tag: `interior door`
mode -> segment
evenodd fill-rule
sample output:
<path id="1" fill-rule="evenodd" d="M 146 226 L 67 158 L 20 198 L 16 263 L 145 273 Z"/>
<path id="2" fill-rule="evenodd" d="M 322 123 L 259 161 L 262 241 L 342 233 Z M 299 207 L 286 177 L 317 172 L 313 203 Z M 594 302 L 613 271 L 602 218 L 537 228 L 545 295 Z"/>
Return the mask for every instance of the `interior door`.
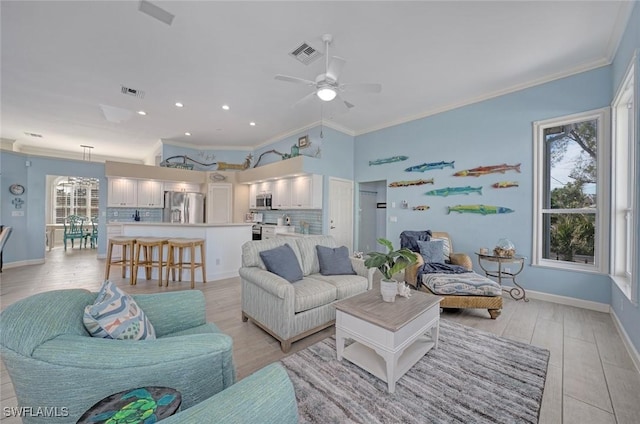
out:
<path id="1" fill-rule="evenodd" d="M 353 250 L 353 234 L 354 224 L 353 220 L 354 202 L 354 190 L 353 181 L 340 179 L 331 177 L 329 180 L 329 197 L 328 201 L 329 217 L 329 234 L 335 238 L 338 246 L 347 246 L 351 253 Z"/>

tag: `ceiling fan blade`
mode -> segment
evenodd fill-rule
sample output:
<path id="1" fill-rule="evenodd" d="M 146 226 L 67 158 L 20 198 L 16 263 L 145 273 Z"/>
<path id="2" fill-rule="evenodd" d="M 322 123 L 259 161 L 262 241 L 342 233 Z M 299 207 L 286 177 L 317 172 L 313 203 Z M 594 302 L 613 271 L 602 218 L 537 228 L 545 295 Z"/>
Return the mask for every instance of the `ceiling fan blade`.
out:
<path id="1" fill-rule="evenodd" d="M 281 80 L 281 81 L 297 83 L 311 86 L 315 86 L 317 84 L 313 81 L 308 80 L 301 78 L 283 75 L 278 74 L 275 77 L 276 80 Z"/>
<path id="2" fill-rule="evenodd" d="M 298 107 L 303 106 L 311 102 L 316 96 L 316 92 L 314 91 L 313 91 L 302 98 L 292 105 L 293 109 Z"/>
<path id="3" fill-rule="evenodd" d="M 339 88 L 343 91 L 359 92 L 372 93 L 377 93 L 381 92 L 381 84 L 371 83 L 348 83 L 344 84 L 340 84 Z"/>
<path id="4" fill-rule="evenodd" d="M 331 61 L 328 66 L 326 73 L 326 76 L 334 81 L 337 81 L 340 74 L 346 62 L 344 59 L 337 56 L 333 56 Z"/>
<path id="5" fill-rule="evenodd" d="M 345 113 L 356 106 L 345 100 L 339 95 L 337 95 L 335 99 L 333 101 L 329 102 L 331 105 L 331 109 L 332 109 L 336 112 L 341 113 Z"/>

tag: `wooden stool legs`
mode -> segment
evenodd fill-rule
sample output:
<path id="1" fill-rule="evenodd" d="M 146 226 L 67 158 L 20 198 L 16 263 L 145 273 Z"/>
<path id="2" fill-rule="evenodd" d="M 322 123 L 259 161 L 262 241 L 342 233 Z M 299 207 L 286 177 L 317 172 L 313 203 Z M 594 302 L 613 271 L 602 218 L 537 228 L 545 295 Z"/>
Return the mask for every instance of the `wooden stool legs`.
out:
<path id="1" fill-rule="evenodd" d="M 166 239 L 154 237 L 141 237 L 136 240 L 136 251 L 134 259 L 133 273 L 134 275 L 133 284 L 137 284 L 137 278 L 139 266 L 145 266 L 145 276 L 147 280 L 151 279 L 153 267 L 158 268 L 158 286 L 162 286 L 162 272 L 165 265 L 164 258 L 164 246 L 169 241 Z M 157 248 L 157 259 L 154 259 L 154 248 Z M 139 258 L 141 253 L 143 253 L 144 259 Z"/>
<path id="2" fill-rule="evenodd" d="M 110 270 L 112 265 L 121 267 L 121 273 L 123 279 L 126 275 L 126 268 L 129 267 L 130 277 L 130 284 L 134 284 L 133 259 L 136 239 L 132 237 L 119 236 L 108 239 L 108 249 L 106 261 L 105 280 L 109 280 Z M 122 251 L 121 258 L 114 260 L 112 256 L 113 248 L 115 246 L 121 246 Z"/>
<path id="3" fill-rule="evenodd" d="M 206 260 L 204 239 L 177 238 L 168 240 L 167 272 L 166 273 L 167 287 L 169 282 L 169 271 L 171 271 L 172 281 L 175 281 L 175 272 L 178 271 L 178 275 L 179 281 L 182 281 L 183 268 L 190 268 L 191 278 L 191 288 L 193 289 L 195 285 L 195 270 L 201 267 L 202 275 L 202 281 L 206 284 Z M 200 247 L 200 262 L 196 262 L 196 247 Z M 189 261 L 185 261 L 184 251 L 187 247 L 189 254 Z M 177 248 L 178 257 L 177 262 L 175 256 Z"/>

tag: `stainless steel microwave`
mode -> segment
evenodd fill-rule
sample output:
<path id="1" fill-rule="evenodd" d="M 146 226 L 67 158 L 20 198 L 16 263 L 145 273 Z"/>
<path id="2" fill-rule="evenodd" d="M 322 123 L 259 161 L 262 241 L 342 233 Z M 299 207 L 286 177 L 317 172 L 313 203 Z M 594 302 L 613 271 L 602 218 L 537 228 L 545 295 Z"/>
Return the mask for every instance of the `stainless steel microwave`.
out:
<path id="1" fill-rule="evenodd" d="M 272 195 L 270 194 L 258 194 L 256 197 L 256 209 L 261 210 L 267 210 L 272 208 Z"/>

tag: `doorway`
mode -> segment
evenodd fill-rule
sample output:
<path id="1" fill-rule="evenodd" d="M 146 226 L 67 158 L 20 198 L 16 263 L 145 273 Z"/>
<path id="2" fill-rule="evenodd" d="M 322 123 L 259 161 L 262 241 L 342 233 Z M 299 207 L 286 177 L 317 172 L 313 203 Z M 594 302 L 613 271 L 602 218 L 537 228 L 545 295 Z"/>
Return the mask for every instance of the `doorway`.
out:
<path id="1" fill-rule="evenodd" d="M 46 203 L 47 207 L 45 221 L 45 247 L 47 252 L 57 248 L 64 248 L 64 220 L 71 215 L 85 217 L 84 226 L 87 233 L 92 231 L 92 221 L 96 226 L 99 214 L 99 179 L 87 177 L 47 175 L 46 180 Z M 78 241 L 73 245 L 78 248 Z M 87 242 L 87 248 L 92 246 Z M 71 246 L 67 245 L 68 252 Z M 82 248 L 86 247 L 83 242 Z"/>
<path id="2" fill-rule="evenodd" d="M 353 234 L 354 230 L 353 219 L 354 201 L 353 190 L 353 181 L 330 177 L 329 182 L 329 235 L 333 236 L 338 246 L 346 246 L 351 253 L 353 250 Z"/>
<path id="3" fill-rule="evenodd" d="M 384 252 L 384 247 L 377 243 L 377 238 L 386 238 L 386 180 L 375 181 L 360 183 L 358 197 L 359 201 L 358 220 L 358 239 L 357 250 L 365 253 L 373 251 L 377 251 Z"/>

